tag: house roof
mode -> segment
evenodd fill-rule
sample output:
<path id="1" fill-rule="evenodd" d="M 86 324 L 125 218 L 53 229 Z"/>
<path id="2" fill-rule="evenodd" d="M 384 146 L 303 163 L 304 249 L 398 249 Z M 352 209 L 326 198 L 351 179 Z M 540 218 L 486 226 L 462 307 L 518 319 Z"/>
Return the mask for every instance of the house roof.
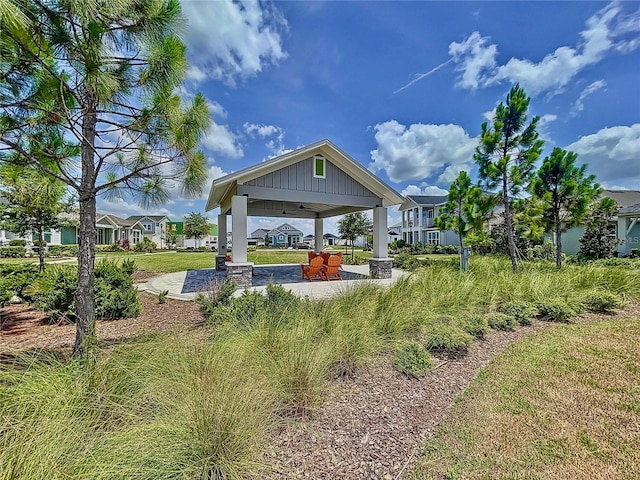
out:
<path id="1" fill-rule="evenodd" d="M 631 206 L 640 203 L 640 190 L 610 190 L 606 189 L 602 191 L 601 197 L 607 197 L 611 198 L 616 201 L 619 207 L 623 208 Z"/>
<path id="2" fill-rule="evenodd" d="M 112 214 L 96 213 L 96 223 L 106 219 L 110 223 L 117 227 L 130 227 L 134 225 L 137 221 L 129 219 L 125 219 Z"/>
<path id="3" fill-rule="evenodd" d="M 158 222 L 164 219 L 170 220 L 167 216 L 163 215 L 133 215 L 135 216 L 131 216 L 127 217 L 127 220 L 139 221 L 143 219 L 149 219 L 155 222 Z"/>
<path id="4" fill-rule="evenodd" d="M 640 214 L 640 203 L 630 205 L 619 210 L 618 215 L 626 216 L 627 215 L 636 215 Z"/>
<path id="5" fill-rule="evenodd" d="M 431 206 L 442 205 L 448 201 L 448 195 L 407 195 L 406 200 L 399 208 L 400 210 L 404 210 L 418 206 Z"/>
<path id="6" fill-rule="evenodd" d="M 298 234 L 302 235 L 303 232 L 300 230 L 287 223 L 285 223 L 281 225 L 269 231 L 268 230 L 268 234 L 275 234 L 279 233 L 290 234 Z"/>
<path id="7" fill-rule="evenodd" d="M 298 163 L 315 155 L 322 155 L 334 165 L 382 200 L 382 206 L 398 205 L 404 201 L 404 197 L 390 187 L 359 163 L 328 140 L 325 139 L 222 177 L 217 179 L 213 180 L 206 207 L 207 211 L 220 206 L 223 211 L 229 211 L 231 197 L 237 194 L 238 186 Z M 318 203 L 309 206 L 309 198 L 314 192 L 302 190 L 294 191 L 297 196 L 295 201 L 283 202 L 282 208 L 277 209 L 277 215 L 274 208 L 273 216 L 313 218 L 322 218 L 335 215 L 369 209 L 373 206 L 362 207 L 353 204 L 345 205 Z M 252 216 L 251 197 L 248 212 Z"/>

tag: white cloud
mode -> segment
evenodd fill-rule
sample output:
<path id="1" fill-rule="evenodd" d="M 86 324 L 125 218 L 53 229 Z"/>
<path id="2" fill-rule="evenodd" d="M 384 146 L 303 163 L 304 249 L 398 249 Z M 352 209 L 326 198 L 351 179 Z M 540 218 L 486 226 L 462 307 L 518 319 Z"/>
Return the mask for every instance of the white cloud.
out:
<path id="1" fill-rule="evenodd" d="M 573 108 L 570 115 L 574 116 L 578 113 L 584 110 L 584 100 L 590 95 L 607 86 L 607 83 L 603 80 L 599 80 L 594 82 L 589 85 L 582 91 Z"/>
<path id="2" fill-rule="evenodd" d="M 265 67 L 276 63 L 287 56 L 283 48 L 281 33 L 287 29 L 287 23 L 283 16 L 272 4 L 259 2 L 229 1 L 190 1 L 182 3 L 182 10 L 188 20 L 188 27 L 185 31 L 185 38 L 191 63 L 187 77 L 197 82 L 208 78 L 220 80 L 231 86 L 235 85 L 237 81 L 256 75 Z"/>
<path id="3" fill-rule="evenodd" d="M 270 136 L 276 133 L 282 133 L 282 129 L 273 125 L 263 125 L 250 123 L 246 122 L 243 126 L 245 130 L 245 132 L 251 135 L 255 135 L 256 134 L 262 138 Z"/>
<path id="4" fill-rule="evenodd" d="M 551 95 L 559 93 L 582 70 L 601 61 L 606 55 L 613 51 L 628 53 L 640 46 L 640 12 L 624 13 L 621 3 L 614 2 L 606 6 L 587 20 L 586 29 L 582 31 L 576 47 L 562 46 L 547 55 L 539 62 L 535 63 L 528 59 L 511 58 L 503 65 L 497 65 L 498 47 L 490 42 L 490 38 L 475 32 L 461 42 L 452 42 L 449 47 L 449 52 L 456 65 L 456 70 L 460 73 L 457 83 L 460 87 L 472 90 L 505 82 L 519 83 L 531 97 L 547 91 Z"/>
<path id="5" fill-rule="evenodd" d="M 447 195 L 448 191 L 437 186 L 429 185 L 425 182 L 422 182 L 419 186 L 411 184 L 406 187 L 401 193 L 403 195 L 431 195 L 436 196 L 443 195 Z"/>
<path id="6" fill-rule="evenodd" d="M 553 122 L 557 120 L 557 115 L 553 114 L 545 114 L 540 116 L 538 123 L 538 127 L 537 129 L 539 134 L 541 138 L 547 142 L 551 142 L 551 135 L 548 126 Z"/>
<path id="7" fill-rule="evenodd" d="M 228 174 L 228 173 L 223 170 L 222 168 L 217 165 L 213 164 L 212 163 L 209 167 L 208 172 L 208 177 L 209 181 L 212 181 L 216 179 L 224 176 Z M 207 194 L 208 196 L 208 192 L 206 192 Z"/>
<path id="8" fill-rule="evenodd" d="M 628 188 L 640 189 L 640 123 L 629 126 L 618 126 L 602 129 L 593 134 L 584 136 L 577 141 L 564 148 L 579 154 L 578 162 L 588 164 L 588 173 L 596 175 L 599 182 L 617 183 L 623 185 L 628 185 Z"/>
<path id="9" fill-rule="evenodd" d="M 443 174 L 449 169 L 468 168 L 473 161 L 473 154 L 477 143 L 477 139 L 472 138 L 458 125 L 413 124 L 407 127 L 393 120 L 374 126 L 377 148 L 370 153 L 373 161 L 368 168 L 374 172 L 384 170 L 391 181 L 398 182 L 424 179 L 436 174 Z"/>
<path id="10" fill-rule="evenodd" d="M 226 126 L 217 124 L 213 120 L 206 132 L 205 136 L 202 140 L 202 146 L 213 152 L 219 153 L 227 157 L 235 159 L 242 158 L 244 153 L 241 145 L 237 143 L 237 138 Z"/>
<path id="11" fill-rule="evenodd" d="M 476 31 L 461 43 L 453 42 L 449 45 L 449 53 L 456 64 L 456 70 L 462 73 L 458 81 L 458 85 L 464 88 L 475 89 L 488 83 L 494 71 L 496 64 L 497 46 L 489 44 L 490 37 L 483 37 Z"/>
<path id="12" fill-rule="evenodd" d="M 269 152 L 268 156 L 262 161 L 293 151 L 292 149 L 286 148 L 284 143 L 285 131 L 280 127 L 272 125 L 256 124 L 246 122 L 243 126 L 247 134 L 255 138 L 257 136 L 264 139 L 271 137 L 276 137 L 267 141 L 265 145 Z"/>

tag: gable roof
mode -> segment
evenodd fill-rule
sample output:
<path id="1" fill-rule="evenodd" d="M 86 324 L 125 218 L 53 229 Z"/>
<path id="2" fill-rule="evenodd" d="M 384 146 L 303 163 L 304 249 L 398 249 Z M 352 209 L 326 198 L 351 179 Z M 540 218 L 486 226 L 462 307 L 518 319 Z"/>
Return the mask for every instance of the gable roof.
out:
<path id="1" fill-rule="evenodd" d="M 155 222 L 159 222 L 163 220 L 164 219 L 171 220 L 165 215 L 135 215 L 127 217 L 127 220 L 139 221 L 144 219 L 148 219 L 153 221 Z"/>
<path id="2" fill-rule="evenodd" d="M 420 206 L 432 206 L 441 205 L 445 204 L 448 200 L 448 195 L 407 195 L 405 201 L 400 205 L 399 210 L 401 211 Z"/>
<path id="3" fill-rule="evenodd" d="M 635 215 L 640 214 L 640 203 L 636 203 L 638 204 L 631 205 L 623 208 L 619 210 L 618 215 Z"/>
<path id="4" fill-rule="evenodd" d="M 268 234 L 283 233 L 289 234 L 294 233 L 292 234 L 297 234 L 297 233 L 301 234 L 304 233 L 300 230 L 287 223 L 285 223 L 269 231 Z"/>
<path id="5" fill-rule="evenodd" d="M 106 219 L 110 223 L 116 227 L 130 227 L 137 223 L 136 221 L 122 218 L 112 214 L 96 213 L 96 223 Z"/>
<path id="6" fill-rule="evenodd" d="M 325 139 L 233 173 L 217 179 L 213 180 L 212 185 L 205 209 L 210 210 L 229 202 L 230 197 L 237 191 L 237 186 L 297 163 L 315 155 L 322 155 L 329 159 L 333 164 L 382 200 L 382 206 L 398 205 L 404 201 L 403 197 L 355 160 L 328 140 Z M 343 205 L 352 212 L 364 209 L 348 205 Z M 300 191 L 300 202 L 305 201 L 305 191 Z"/>
<path id="7" fill-rule="evenodd" d="M 600 198 L 605 197 L 611 198 L 617 202 L 618 206 L 622 208 L 626 207 L 640 203 L 640 190 L 611 190 L 605 189 L 600 196 Z"/>

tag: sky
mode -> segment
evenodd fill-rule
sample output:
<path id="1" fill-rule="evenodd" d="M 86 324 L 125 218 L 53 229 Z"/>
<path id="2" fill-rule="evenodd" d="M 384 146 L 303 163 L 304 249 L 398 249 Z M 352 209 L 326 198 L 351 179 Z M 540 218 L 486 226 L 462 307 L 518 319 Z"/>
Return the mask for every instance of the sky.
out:
<path id="1" fill-rule="evenodd" d="M 446 194 L 452 180 L 464 169 L 477 179 L 473 156 L 482 124 L 517 82 L 531 98 L 529 113 L 539 117 L 539 131 L 545 142 L 544 158 L 555 146 L 574 151 L 606 189 L 640 189 L 640 2 L 537 1 L 531 2 L 434 2 L 328 1 L 246 2 L 183 0 L 182 7 L 186 22 L 183 35 L 190 67 L 181 92 L 186 100 L 199 91 L 208 98 L 212 123 L 200 145 L 209 163 L 209 183 L 201 199 L 183 199 L 176 190 L 168 203 L 146 212 L 131 202 L 99 200 L 98 210 L 125 216 L 142 213 L 165 214 L 177 222 L 190 212 L 203 212 L 212 180 L 286 152 L 327 138 L 401 194 Z M 278 218 L 249 218 L 249 230 L 275 227 L 286 220 Z M 308 234 L 313 232 L 312 221 L 298 220 L 290 222 Z M 325 219 L 324 231 L 337 234 L 336 219 Z M 400 212 L 390 207 L 388 224 L 399 222 Z M 217 210 L 205 213 L 216 224 Z"/>

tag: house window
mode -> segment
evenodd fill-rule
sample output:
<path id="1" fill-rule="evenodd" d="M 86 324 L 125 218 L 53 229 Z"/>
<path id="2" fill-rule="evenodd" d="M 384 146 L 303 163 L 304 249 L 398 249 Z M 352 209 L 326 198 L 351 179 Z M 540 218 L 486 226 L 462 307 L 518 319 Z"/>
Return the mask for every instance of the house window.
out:
<path id="1" fill-rule="evenodd" d="M 325 167 L 325 158 L 321 156 L 314 156 L 313 160 L 314 164 L 314 178 L 326 178 Z"/>
<path id="2" fill-rule="evenodd" d="M 431 231 L 427 232 L 427 243 L 430 244 L 439 244 L 439 231 Z"/>
<path id="3" fill-rule="evenodd" d="M 132 233 L 132 237 L 134 245 L 140 241 L 140 232 L 139 230 L 134 230 Z"/>
<path id="4" fill-rule="evenodd" d="M 144 223 L 143 226 L 146 231 L 152 231 L 154 229 L 154 225 L 151 223 Z"/>

